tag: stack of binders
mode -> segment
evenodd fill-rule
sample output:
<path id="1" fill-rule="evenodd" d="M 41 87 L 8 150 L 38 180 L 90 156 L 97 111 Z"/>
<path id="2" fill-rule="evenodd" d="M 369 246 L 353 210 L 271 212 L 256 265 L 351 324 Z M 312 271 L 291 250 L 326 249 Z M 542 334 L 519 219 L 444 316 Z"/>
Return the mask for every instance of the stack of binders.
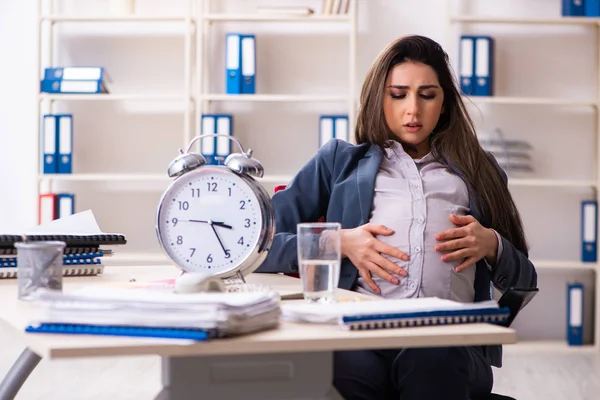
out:
<path id="1" fill-rule="evenodd" d="M 222 135 L 221 137 L 204 137 L 200 139 L 201 154 L 205 157 L 208 165 L 220 165 L 232 151 L 232 141 Z M 233 117 L 229 114 L 203 114 L 201 124 L 201 134 L 222 134 L 232 136 L 232 127 Z"/>
<path id="2" fill-rule="evenodd" d="M 326 144 L 330 140 L 335 138 L 347 141 L 349 140 L 349 134 L 348 115 L 321 115 L 319 122 L 319 148 Z"/>
<path id="3" fill-rule="evenodd" d="M 226 35 L 226 94 L 255 94 L 256 81 L 256 42 L 255 35 L 234 33 L 230 33 Z"/>
<path id="4" fill-rule="evenodd" d="M 600 0 L 562 0 L 562 7 L 561 11 L 563 16 L 572 17 L 600 17 Z"/>
<path id="5" fill-rule="evenodd" d="M 508 174 L 514 171 L 533 172 L 531 153 L 532 147 L 527 141 L 506 139 L 501 129 L 496 128 L 491 135 L 479 133 L 478 135 L 479 141 L 482 147 L 493 155 L 500 166 Z"/>
<path id="6" fill-rule="evenodd" d="M 489 36 L 482 36 L 462 35 L 460 41 L 459 66 L 459 71 L 460 87 L 463 94 L 473 96 L 494 96 L 494 54 L 495 50 L 494 39 Z"/>
<path id="7" fill-rule="evenodd" d="M 65 67 L 45 68 L 44 78 L 41 81 L 40 89 L 42 93 L 81 94 L 89 94 L 108 93 L 107 82 L 109 79 L 103 67 L 92 66 L 86 67 Z"/>
<path id="8" fill-rule="evenodd" d="M 68 174 L 72 173 L 73 126 L 73 118 L 72 114 L 45 114 L 43 118 L 41 137 L 43 153 L 42 172 L 45 174 Z"/>

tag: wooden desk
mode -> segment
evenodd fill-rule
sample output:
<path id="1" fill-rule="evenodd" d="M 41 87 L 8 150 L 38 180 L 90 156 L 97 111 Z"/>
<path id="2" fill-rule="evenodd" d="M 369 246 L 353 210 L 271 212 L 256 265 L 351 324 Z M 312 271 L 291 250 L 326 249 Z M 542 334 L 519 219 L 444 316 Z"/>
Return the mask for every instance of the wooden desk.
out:
<path id="1" fill-rule="evenodd" d="M 8 373 L 0 387 L 0 400 L 12 399 L 42 357 L 50 359 L 139 355 L 157 355 L 162 357 L 162 377 L 163 389 L 155 399 L 174 400 L 226 398 L 263 399 L 289 398 L 291 392 L 295 394 L 294 399 L 332 399 L 340 397 L 331 387 L 332 373 L 332 352 L 338 350 L 502 344 L 516 343 L 516 334 L 513 329 L 487 324 L 479 324 L 364 331 L 345 331 L 336 326 L 301 324 L 282 322 L 278 329 L 239 337 L 201 342 L 180 340 L 25 333 L 24 328 L 39 308 L 40 304 L 17 300 L 16 280 L 1 280 L 0 285 L 0 318 L 25 340 L 27 347 Z M 64 279 L 64 291 L 71 291 L 86 285 L 102 282 L 172 278 L 178 276 L 178 270 L 171 266 L 133 267 L 115 267 L 106 267 L 104 275 L 97 277 L 70 277 Z M 253 274 L 246 279 L 248 283 L 266 284 L 283 294 L 297 293 L 301 291 L 299 279 L 276 274 Z M 362 296 L 354 292 L 340 291 L 340 295 L 345 297 Z"/>

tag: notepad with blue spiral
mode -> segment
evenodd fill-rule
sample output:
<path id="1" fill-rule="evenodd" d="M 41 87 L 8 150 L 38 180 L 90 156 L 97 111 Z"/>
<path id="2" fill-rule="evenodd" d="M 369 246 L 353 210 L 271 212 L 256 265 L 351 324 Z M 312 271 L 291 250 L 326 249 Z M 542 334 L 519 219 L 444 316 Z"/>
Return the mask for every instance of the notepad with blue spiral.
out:
<path id="1" fill-rule="evenodd" d="M 498 308 L 494 307 L 492 308 L 465 310 L 438 310 L 419 312 L 371 314 L 352 316 L 346 316 L 342 317 L 342 324 L 352 330 L 359 330 L 401 328 L 409 327 L 462 324 L 473 323 L 489 323 L 501 325 L 507 325 L 511 310 L 507 307 Z"/>
<path id="2" fill-rule="evenodd" d="M 427 298 L 391 299 L 364 299 L 360 298 L 356 301 L 321 304 L 298 303 L 281 305 L 284 319 L 301 322 L 337 324 L 346 329 L 359 330 L 401 328 L 424 326 L 477 323 L 489 323 L 507 326 L 511 312 L 508 307 L 501 307 L 494 301 L 464 303 L 432 297 Z"/>

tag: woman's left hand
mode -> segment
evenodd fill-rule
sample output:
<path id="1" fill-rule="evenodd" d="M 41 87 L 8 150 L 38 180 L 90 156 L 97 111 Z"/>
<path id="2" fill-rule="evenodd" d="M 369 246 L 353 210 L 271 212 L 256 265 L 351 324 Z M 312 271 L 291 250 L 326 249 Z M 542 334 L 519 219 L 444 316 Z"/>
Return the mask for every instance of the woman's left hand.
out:
<path id="1" fill-rule="evenodd" d="M 472 215 L 460 216 L 450 214 L 450 220 L 459 227 L 440 232 L 436 235 L 435 239 L 443 242 L 435 246 L 435 251 L 447 253 L 442 256 L 441 260 L 445 262 L 465 259 L 462 263 L 456 267 L 456 272 L 460 272 L 473 265 L 482 258 L 490 259 L 493 266 L 496 257 L 498 246 L 498 240 L 496 234 L 490 229 L 483 227 Z"/>

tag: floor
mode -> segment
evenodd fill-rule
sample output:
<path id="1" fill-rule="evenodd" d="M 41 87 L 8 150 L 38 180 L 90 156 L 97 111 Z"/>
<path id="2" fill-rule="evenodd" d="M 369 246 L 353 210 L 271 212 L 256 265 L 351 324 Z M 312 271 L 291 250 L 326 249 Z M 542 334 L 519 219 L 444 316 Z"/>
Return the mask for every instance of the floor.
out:
<path id="1" fill-rule="evenodd" d="M 19 393 L 16 400 L 78 400 L 99 399 L 122 400 L 152 400 L 160 388 L 159 358 L 155 357 L 136 357 L 129 358 L 83 359 L 47 362 L 42 360 Z M 521 345 L 505 347 L 504 367 L 495 371 L 495 392 L 514 397 L 519 400 L 597 400 L 600 392 L 600 353 L 587 349 L 570 349 L 562 345 L 542 345 Z M 23 348 L 23 344 L 0 325 L 0 376 L 4 376 Z"/>

